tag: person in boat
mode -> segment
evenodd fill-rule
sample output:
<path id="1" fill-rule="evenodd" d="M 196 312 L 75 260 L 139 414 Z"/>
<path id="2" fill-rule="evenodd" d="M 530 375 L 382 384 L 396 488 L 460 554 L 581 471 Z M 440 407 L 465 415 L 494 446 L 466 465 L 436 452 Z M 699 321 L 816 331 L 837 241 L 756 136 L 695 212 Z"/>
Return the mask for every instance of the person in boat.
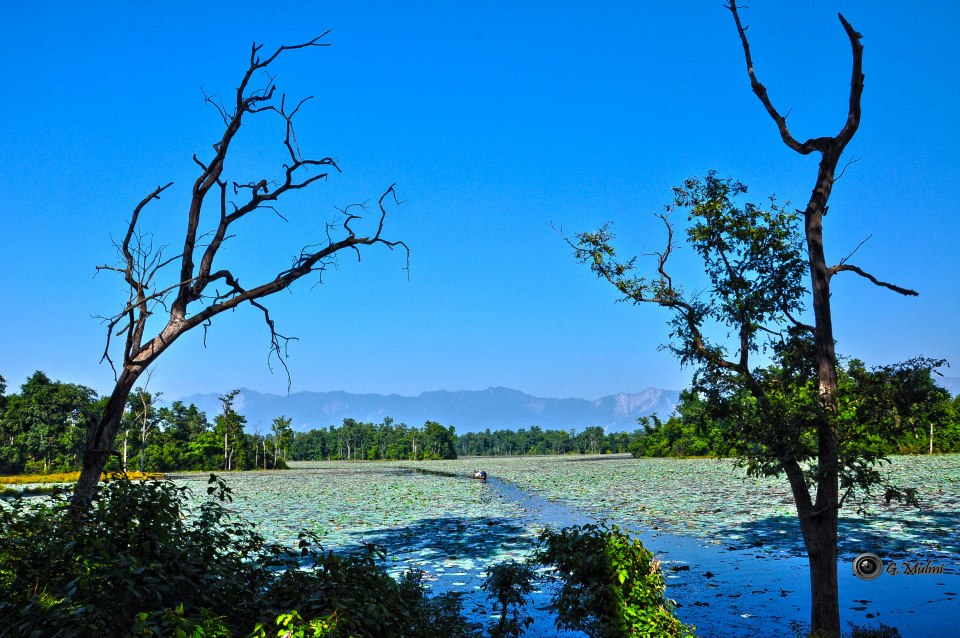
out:
<path id="1" fill-rule="evenodd" d="M 487 478 L 487 473 L 486 471 L 481 469 L 482 470 L 476 470 L 474 474 L 474 478 L 477 479 L 484 480 L 484 482 Z"/>

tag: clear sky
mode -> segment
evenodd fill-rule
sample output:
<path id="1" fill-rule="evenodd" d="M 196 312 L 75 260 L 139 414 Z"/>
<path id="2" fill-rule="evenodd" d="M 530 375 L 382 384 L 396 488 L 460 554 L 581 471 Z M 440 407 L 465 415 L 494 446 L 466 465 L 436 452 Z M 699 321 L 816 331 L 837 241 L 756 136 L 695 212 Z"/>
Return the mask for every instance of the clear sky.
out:
<path id="1" fill-rule="evenodd" d="M 389 216 L 387 235 L 407 241 L 412 251 L 409 283 L 401 254 L 367 250 L 361 263 L 345 258 L 320 287 L 306 282 L 268 302 L 282 333 L 299 337 L 290 350 L 291 389 L 412 394 L 503 385 L 541 396 L 592 398 L 654 386 L 679 390 L 690 378 L 669 354 L 656 350 L 667 338 L 666 313 L 614 303 L 616 292 L 578 265 L 552 224 L 570 234 L 614 221 L 623 255 L 661 247 L 663 233 L 651 215 L 670 199 L 670 186 L 712 169 L 747 182 L 756 201 L 772 193 L 803 206 L 813 183 L 817 159 L 789 152 L 750 89 L 732 17 L 719 0 L 655 2 L 318 2 L 76 2 L 11 3 L 3 10 L 0 51 L 5 73 L 0 152 L 0 372 L 15 390 L 33 370 L 108 392 L 113 372 L 99 363 L 104 329 L 93 316 L 114 313 L 125 298 L 121 279 L 93 272 L 115 258 L 110 237 L 121 237 L 133 206 L 160 183 L 176 183 L 147 213 L 144 226 L 175 251 L 195 170 L 191 155 L 208 156 L 222 125 L 201 91 L 228 98 L 245 70 L 252 40 L 269 48 L 307 40 L 329 28 L 329 47 L 281 57 L 274 69 L 279 89 L 295 97 L 315 95 L 298 121 L 300 145 L 307 155 L 336 157 L 345 171 L 283 207 L 288 224 L 268 213 L 244 223 L 224 255 L 248 284 L 280 269 L 346 204 L 375 199 L 393 181 L 405 203 Z M 862 124 L 845 157 L 856 160 L 835 188 L 825 226 L 828 259 L 835 263 L 871 234 L 853 262 L 881 278 L 921 291 L 919 299 L 903 298 L 846 272 L 834 280 L 834 318 L 839 351 L 879 365 L 921 354 L 950 359 L 949 376 L 960 376 L 960 250 L 957 105 L 960 101 L 960 6 L 956 2 L 816 1 L 793 3 L 753 0 L 745 12 L 758 74 L 799 139 L 837 133 L 845 118 L 851 54 L 835 12 L 839 11 L 863 34 L 865 82 Z M 268 337 L 261 314 L 246 308 L 217 319 L 203 348 L 200 332 L 182 339 L 160 358 L 151 387 L 169 398 L 241 387 L 284 393 L 288 378 L 267 366 Z M 276 155 L 281 133 L 267 125 L 249 129 L 227 170 L 251 176 Z M 680 254 L 676 274 L 694 288 L 703 282 Z"/>

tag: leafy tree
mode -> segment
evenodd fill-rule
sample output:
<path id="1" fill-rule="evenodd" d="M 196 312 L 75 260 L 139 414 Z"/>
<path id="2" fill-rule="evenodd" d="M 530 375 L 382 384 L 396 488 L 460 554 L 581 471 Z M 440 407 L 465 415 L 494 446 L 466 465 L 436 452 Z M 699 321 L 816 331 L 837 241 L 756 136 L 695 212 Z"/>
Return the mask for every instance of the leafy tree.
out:
<path id="1" fill-rule="evenodd" d="M 331 456 L 328 431 L 323 429 L 315 429 L 307 432 L 299 433 L 295 434 L 291 447 L 291 455 L 294 460 L 330 460 Z"/>
<path id="2" fill-rule="evenodd" d="M 223 464 L 223 437 L 212 430 L 202 432 L 188 443 L 186 455 L 186 465 L 181 467 L 211 471 L 215 471 L 221 468 Z"/>
<path id="3" fill-rule="evenodd" d="M 606 434 L 602 428 L 598 426 L 592 426 L 586 428 L 575 437 L 575 444 L 578 451 L 582 454 L 597 454 L 609 452 Z"/>
<path id="4" fill-rule="evenodd" d="M 220 437 L 218 446 L 216 435 L 211 431 L 206 415 L 193 404 L 186 406 L 181 401 L 176 401 L 170 406 L 157 408 L 155 414 L 155 427 L 151 429 L 151 434 L 146 447 L 146 459 L 145 470 L 150 471 L 201 470 L 216 470 L 223 468 L 223 441 Z"/>
<path id="5" fill-rule="evenodd" d="M 853 489 L 868 489 L 880 479 L 874 467 L 883 457 L 883 451 L 863 444 L 866 430 L 887 441 L 896 435 L 887 419 L 856 398 L 864 395 L 909 412 L 908 398 L 913 389 L 898 393 L 873 390 L 865 383 L 879 377 L 864 376 L 841 397 L 834 366 L 826 402 L 818 330 L 796 319 L 802 309 L 809 250 L 799 228 L 799 216 L 771 198 L 766 208 L 750 203 L 737 205 L 746 188 L 742 183 L 718 178 L 712 171 L 703 180 L 689 179 L 676 189 L 674 202 L 660 218 L 667 228 L 667 247 L 657 254 L 657 275 L 651 278 L 635 275 L 636 259 L 618 260 L 608 226 L 576 236 L 575 256 L 635 304 L 652 303 L 672 311 L 670 348 L 683 364 L 695 366 L 694 383 L 714 412 L 710 415 L 728 426 L 731 447 L 735 447 L 752 474 L 785 475 L 791 487 L 810 563 L 813 630 L 836 634 L 838 627 L 837 556 L 837 512 Z M 689 243 L 702 260 L 710 285 L 704 295 L 689 295 L 671 277 L 666 266 L 674 246 L 670 214 L 678 208 L 687 209 L 691 223 L 686 232 Z M 900 365 L 901 379 L 919 379 L 939 362 L 920 359 Z M 757 357 L 774 363 L 765 367 L 757 366 Z"/>
<path id="6" fill-rule="evenodd" d="M 937 439 L 940 443 L 940 450 L 946 452 L 960 452 L 960 393 L 951 400 L 953 401 L 946 400 L 942 412 L 942 418 Z M 933 426 L 931 426 L 931 438 L 933 438 Z"/>
<path id="7" fill-rule="evenodd" d="M 446 428 L 434 421 L 428 421 L 424 423 L 423 434 L 423 454 L 422 458 L 445 459 L 457 459 L 455 440 L 456 442 L 456 435 L 453 427 Z"/>
<path id="8" fill-rule="evenodd" d="M 290 425 L 293 420 L 281 416 L 274 419 L 271 427 L 273 436 L 274 450 L 273 467 L 276 468 L 282 449 L 285 456 L 293 434 L 293 431 Z"/>
<path id="9" fill-rule="evenodd" d="M 248 65 L 228 106 L 206 98 L 220 115 L 224 126 L 207 157 L 192 156 L 198 172 L 185 207 L 183 246 L 171 259 L 155 248 L 141 225 L 147 206 L 169 190 L 173 182 L 155 188 L 135 206 L 124 233 L 117 244 L 118 263 L 97 268 L 119 274 L 128 290 L 127 300 L 115 315 L 105 318 L 107 338 L 103 358 L 113 364 L 112 337 L 123 335 L 115 386 L 99 419 L 89 419 L 81 475 L 73 494 L 74 510 L 81 512 L 89 508 L 120 429 L 129 394 L 150 365 L 184 334 L 201 326 L 206 330 L 215 317 L 247 303 L 262 313 L 269 332 L 271 353 L 283 361 L 283 345 L 289 339 L 278 332 L 263 300 L 308 276 L 321 274 L 334 264 L 340 250 L 359 254 L 362 247 L 378 246 L 407 249 L 404 243 L 383 237 L 387 200 L 398 201 L 392 185 L 378 198 L 378 212 L 367 232 L 357 229 L 363 206 L 343 208 L 339 219 L 320 230 L 318 238 L 308 239 L 299 254 L 270 277 L 242 285 L 234 270 L 221 260 L 220 248 L 234 234 L 238 223 L 250 214 L 279 213 L 277 203 L 340 170 L 334 158 L 306 158 L 301 152 L 294 128 L 294 118 L 307 100 L 294 102 L 277 93 L 270 67 L 288 51 L 325 46 L 321 36 L 298 45 L 280 47 L 262 58 L 262 45 L 253 44 Z M 282 134 L 285 162 L 267 177 L 234 175 L 229 178 L 224 169 L 240 130 L 248 122 L 274 116 Z"/>
<path id="10" fill-rule="evenodd" d="M 0 374 L 0 474 L 14 474 L 22 471 L 24 463 L 24 452 L 18 440 L 12 422 L 8 419 L 7 412 L 6 380 Z"/>
<path id="11" fill-rule="evenodd" d="M 214 432 L 223 442 L 223 470 L 228 471 L 232 469 L 249 469 L 240 457 L 244 456 L 244 426 L 246 422 L 246 418 L 238 413 L 233 408 L 233 404 L 240 391 L 238 389 L 220 397 L 222 412 L 214 420 Z"/>
<path id="12" fill-rule="evenodd" d="M 522 428 L 515 431 L 503 429 L 495 431 L 488 429 L 482 432 L 469 432 L 457 437 L 455 449 L 461 456 L 495 456 L 560 454 L 577 453 L 582 454 L 605 453 L 625 453 L 630 451 L 630 446 L 643 432 L 615 432 L 605 433 L 602 428 L 596 426 L 589 428 L 578 434 L 575 430 L 545 430 L 538 426 L 533 426 L 529 430 Z"/>
<path id="13" fill-rule="evenodd" d="M 934 382 L 930 360 L 923 359 L 868 369 L 860 360 L 852 359 L 838 369 L 838 400 L 841 404 L 841 416 L 846 415 L 848 421 L 842 428 L 846 440 L 841 444 L 846 454 L 875 458 L 879 463 L 884 455 L 899 453 L 926 453 L 930 451 L 930 429 L 936 428 L 937 435 L 934 450 L 938 452 L 960 451 L 956 438 L 957 426 L 949 393 Z M 679 457 L 692 455 L 737 456 L 737 449 L 745 440 L 762 441 L 770 426 L 764 423 L 749 423 L 749 436 L 744 436 L 745 418 L 743 412 L 736 412 L 728 398 L 726 407 L 707 400 L 695 389 L 681 391 L 675 414 L 663 423 L 655 416 L 638 419 L 644 430 L 629 446 L 633 456 Z M 766 375 L 782 374 L 782 370 L 772 368 L 765 370 Z M 866 488 L 876 485 L 876 481 L 860 482 Z M 792 400 L 803 401 L 795 395 Z M 741 403 L 750 399 L 740 398 Z"/>
<path id="14" fill-rule="evenodd" d="M 736 0 L 731 0 L 729 5 L 741 42 L 752 89 L 775 124 L 785 146 L 802 155 L 819 154 L 819 164 L 810 197 L 803 212 L 804 237 L 808 261 L 813 325 L 796 325 L 811 340 L 819 411 L 816 416 L 817 473 L 814 493 L 807 489 L 802 469 L 789 463 L 782 465 L 792 485 L 810 560 L 812 592 L 811 631 L 835 637 L 840 635 L 839 601 L 836 568 L 837 511 L 840 505 L 841 476 L 845 467 L 837 428 L 840 409 L 838 398 L 837 361 L 832 323 L 830 286 L 832 277 L 842 272 L 853 272 L 878 285 L 905 295 L 918 295 L 915 291 L 884 282 L 849 261 L 849 256 L 836 265 L 828 266 L 824 252 L 823 225 L 838 166 L 844 150 L 858 130 L 861 118 L 861 98 L 864 86 L 861 36 L 842 15 L 838 16 L 851 47 L 852 67 L 846 118 L 837 135 L 812 137 L 802 142 L 790 131 L 786 118 L 774 105 L 765 86 L 758 80 L 746 31 L 741 21 Z"/>
<path id="15" fill-rule="evenodd" d="M 38 370 L 22 385 L 20 393 L 8 397 L 4 415 L 5 438 L 9 440 L 15 452 L 7 454 L 9 468 L 19 473 L 25 469 L 46 472 L 72 469 L 78 463 L 83 434 L 82 427 L 86 419 L 93 415 L 96 404 L 97 394 L 93 389 L 78 385 L 54 381 Z"/>
<path id="16" fill-rule="evenodd" d="M 184 442 L 188 441 L 209 429 L 209 424 L 205 413 L 191 403 L 189 407 L 185 406 L 181 401 L 176 401 L 169 407 L 160 407 L 158 413 L 159 427 L 174 440 Z"/>
<path id="17" fill-rule="evenodd" d="M 159 419 L 156 404 L 162 393 L 153 394 L 147 391 L 146 386 L 136 388 L 131 394 L 128 400 L 131 418 L 140 434 L 139 439 L 140 460 L 138 469 L 141 473 L 145 471 L 145 465 L 147 449 L 147 442 L 151 434 L 156 431 Z M 126 471 L 126 455 L 124 461 L 124 468 Z M 150 373 L 147 374 L 149 383 Z"/>
<path id="18" fill-rule="evenodd" d="M 722 423 L 710 416 L 707 404 L 697 391 L 690 389 L 681 392 L 675 412 L 667 421 L 663 422 L 655 415 L 637 419 L 643 429 L 642 435 L 634 438 L 627 449 L 636 457 L 730 456 L 735 450 L 736 436 L 728 437 L 730 433 L 723 430 Z"/>
<path id="19" fill-rule="evenodd" d="M 158 471 L 170 471 L 186 469 L 203 470 L 216 470 L 222 467 L 222 438 L 218 447 L 216 436 L 211 430 L 206 415 L 193 404 L 186 406 L 179 400 L 168 407 L 160 407 L 156 412 L 157 430 L 150 440 L 147 469 Z"/>

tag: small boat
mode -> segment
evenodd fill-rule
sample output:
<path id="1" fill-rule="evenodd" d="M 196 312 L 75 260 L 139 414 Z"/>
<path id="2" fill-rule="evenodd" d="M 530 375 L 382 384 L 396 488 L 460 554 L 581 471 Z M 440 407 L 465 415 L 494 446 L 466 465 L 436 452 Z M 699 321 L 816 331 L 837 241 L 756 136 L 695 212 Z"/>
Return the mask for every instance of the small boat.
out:
<path id="1" fill-rule="evenodd" d="M 487 479 L 487 472 L 484 470 L 475 470 L 473 478 L 476 479 L 486 481 Z"/>

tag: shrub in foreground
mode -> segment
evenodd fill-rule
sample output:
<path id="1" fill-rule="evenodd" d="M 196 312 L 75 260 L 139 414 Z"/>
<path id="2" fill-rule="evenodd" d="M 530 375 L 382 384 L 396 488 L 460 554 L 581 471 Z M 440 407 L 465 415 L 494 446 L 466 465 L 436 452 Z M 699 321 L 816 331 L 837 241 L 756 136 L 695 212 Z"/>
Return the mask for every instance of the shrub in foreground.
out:
<path id="1" fill-rule="evenodd" d="M 72 517 L 63 498 L 34 503 L 18 499 L 0 509 L 0 623 L 6 637 L 165 636 L 247 637 L 253 632 L 274 631 L 278 618 L 308 631 L 302 635 L 386 638 L 417 635 L 426 638 L 466 637 L 473 635 L 455 597 L 428 598 L 415 572 L 395 581 L 378 566 L 374 547 L 343 555 L 318 551 L 310 538 L 302 538 L 298 552 L 269 543 L 248 523 L 230 515 L 224 504 L 230 500 L 230 489 L 212 474 L 207 492 L 212 496 L 195 511 L 188 508 L 188 491 L 169 482 L 121 480 L 104 485 L 88 515 L 82 520 Z"/>
<path id="2" fill-rule="evenodd" d="M 692 637 L 692 628 L 681 623 L 673 614 L 673 602 L 664 598 L 665 584 L 659 565 L 649 550 L 615 525 L 601 523 L 565 528 L 559 531 L 547 530 L 540 535 L 541 548 L 538 559 L 541 563 L 554 566 L 559 582 L 555 590 L 551 607 L 556 611 L 558 628 L 580 630 L 592 638 L 661 637 Z"/>

